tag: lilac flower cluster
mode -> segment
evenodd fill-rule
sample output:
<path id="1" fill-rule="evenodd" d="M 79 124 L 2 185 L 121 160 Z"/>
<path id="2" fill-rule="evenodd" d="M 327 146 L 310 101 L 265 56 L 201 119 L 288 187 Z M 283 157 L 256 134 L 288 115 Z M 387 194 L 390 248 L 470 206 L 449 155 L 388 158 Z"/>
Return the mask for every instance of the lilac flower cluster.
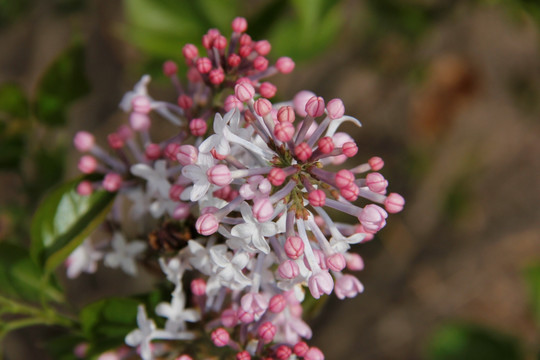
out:
<path id="1" fill-rule="evenodd" d="M 136 348 L 142 359 L 165 358 L 187 359 L 206 358 L 202 354 L 184 353 L 182 343 L 206 338 L 217 350 L 230 349 L 237 360 L 260 359 L 325 359 L 317 347 L 310 347 L 302 340 L 311 338 L 311 330 L 301 317 L 306 288 L 314 299 L 333 292 L 341 299 L 353 297 L 364 290 L 361 282 L 349 272 L 363 269 L 361 256 L 349 251 L 351 245 L 370 240 L 385 225 L 388 214 L 401 211 L 405 200 L 396 193 L 387 193 L 387 180 L 378 172 L 385 164 L 377 156 L 360 165 L 345 166 L 347 159 L 357 156 L 358 149 L 352 136 L 337 130 L 345 121 L 360 126 L 358 119 L 345 115 L 344 103 L 339 99 L 326 100 L 308 91 L 301 91 L 289 102 L 270 102 L 277 90 L 273 84 L 263 80 L 278 73 L 286 74 L 294 69 L 294 61 L 282 56 L 271 66 L 266 56 L 272 47 L 268 41 L 254 41 L 246 34 L 247 22 L 241 17 L 232 22 L 232 35 L 228 39 L 213 28 L 203 36 L 202 43 L 207 56 L 200 55 L 196 45 L 184 45 L 183 52 L 188 68 L 186 85 L 179 82 L 177 65 L 171 61 L 164 63 L 163 72 L 170 78 L 178 93 L 176 104 L 153 99 L 148 92 L 149 76 L 145 76 L 124 97 L 120 105 L 129 115 L 129 124 L 108 135 L 108 151 L 97 145 L 92 134 L 85 132 L 76 133 L 75 147 L 83 153 L 78 168 L 85 174 L 102 174 L 97 181 L 85 180 L 78 185 L 78 192 L 86 196 L 99 189 L 118 193 L 109 221 L 122 225 L 122 204 L 129 203 L 128 218 L 136 221 L 151 217 L 164 227 L 173 227 L 174 231 L 151 232 L 150 250 L 140 241 L 127 242 L 121 230 L 116 230 L 109 240 L 97 245 L 88 240 L 71 255 L 67 263 L 69 277 L 96 270 L 96 262 L 103 258 L 106 266 L 119 267 L 132 276 L 136 274 L 135 259 L 158 252 L 161 269 L 174 288 L 169 302 L 162 302 L 154 310 L 156 315 L 166 319 L 164 327 L 159 329 L 141 304 L 137 318 L 138 328 L 126 335 L 126 344 Z M 178 128 L 171 138 L 160 141 L 152 139 L 150 129 L 163 118 Z M 340 222 L 328 214 L 340 212 L 353 223 Z M 125 349 L 115 355 L 119 358 L 130 352 Z M 369 201 L 364 207 L 359 204 L 359 197 Z M 188 272 L 190 282 L 183 277 Z"/>

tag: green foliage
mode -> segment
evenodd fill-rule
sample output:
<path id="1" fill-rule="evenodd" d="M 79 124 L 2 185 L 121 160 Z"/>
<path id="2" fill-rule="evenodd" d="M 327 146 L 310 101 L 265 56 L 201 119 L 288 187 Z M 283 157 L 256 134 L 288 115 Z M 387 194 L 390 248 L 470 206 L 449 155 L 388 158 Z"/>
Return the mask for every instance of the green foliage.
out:
<path id="1" fill-rule="evenodd" d="M 104 191 L 97 191 L 89 196 L 81 196 L 75 191 L 80 179 L 76 179 L 57 188 L 47 197 L 43 200 L 32 221 L 31 232 L 32 241 L 31 248 L 31 253 L 40 264 L 44 264 L 47 270 L 52 270 L 57 266 L 90 234 L 93 229 L 103 221 L 114 199 L 114 194 Z"/>
<path id="2" fill-rule="evenodd" d="M 479 359 L 502 360 L 516 360 L 524 358 L 517 339 L 511 336 L 503 334 L 491 329 L 469 324 L 449 324 L 438 330 L 433 337 L 429 346 L 427 360 L 475 360 Z"/>
<path id="3" fill-rule="evenodd" d="M 525 278 L 528 288 L 530 296 L 530 300 L 531 308 L 535 317 L 536 324 L 540 329 L 540 263 L 528 267 L 525 271 Z"/>
<path id="4" fill-rule="evenodd" d="M 78 43 L 65 50 L 51 66 L 41 79 L 38 85 L 36 99 L 34 108 L 37 120 L 49 126 L 56 126 L 65 125 L 66 121 L 66 109 L 72 102 L 88 93 L 89 89 L 89 84 L 85 75 L 84 60 L 85 52 L 82 44 Z"/>
<path id="5" fill-rule="evenodd" d="M 0 243 L 0 291 L 3 296 L 28 301 L 35 301 L 44 298 L 48 300 L 61 301 L 63 296 L 56 284 L 45 279 L 42 269 L 31 259 L 27 250 L 12 244 L 6 243 Z"/>
<path id="6" fill-rule="evenodd" d="M 109 298 L 98 301 L 87 306 L 81 311 L 79 317 L 83 333 L 86 338 L 90 343 L 90 354 L 102 352 L 119 345 L 123 344 L 125 336 L 132 330 L 137 327 L 136 321 L 137 313 L 137 308 L 140 302 L 136 300 L 128 298 Z"/>
<path id="7" fill-rule="evenodd" d="M 28 125 L 29 106 L 25 95 L 20 87 L 15 84 L 6 83 L 0 86 L 0 170 L 12 170 L 18 168 L 25 149 L 25 136 Z"/>

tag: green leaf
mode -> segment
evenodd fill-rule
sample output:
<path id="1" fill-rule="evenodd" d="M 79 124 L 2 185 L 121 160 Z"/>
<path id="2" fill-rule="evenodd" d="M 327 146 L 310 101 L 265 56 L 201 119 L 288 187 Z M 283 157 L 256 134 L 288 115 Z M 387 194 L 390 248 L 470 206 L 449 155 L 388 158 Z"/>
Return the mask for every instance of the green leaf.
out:
<path id="1" fill-rule="evenodd" d="M 537 325 L 540 327 L 540 264 L 536 264 L 528 267 L 525 271 L 525 278 L 528 286 L 529 292 L 529 296 L 532 310 L 534 314 Z"/>
<path id="2" fill-rule="evenodd" d="M 66 124 L 66 112 L 67 108 L 71 103 L 89 92 L 89 84 L 85 74 L 85 52 L 82 44 L 75 44 L 68 49 L 62 54 L 58 58 L 49 68 L 38 84 L 36 99 L 34 108 L 38 120 L 50 126 L 60 126 Z"/>
<path id="3" fill-rule="evenodd" d="M 43 272 L 40 268 L 31 258 L 28 252 L 24 249 L 15 245 L 7 243 L 0 243 L 0 293 L 7 297 L 30 301 L 36 301 L 43 298 L 48 300 L 61 301 L 62 295 L 55 283 L 45 280 Z"/>
<path id="4" fill-rule="evenodd" d="M 475 360 L 479 359 L 502 360 L 519 360 L 524 358 L 517 339 L 511 336 L 503 334 L 491 329 L 469 324 L 451 324 L 445 326 L 437 331 L 433 337 L 429 346 L 427 359 L 432 360 Z"/>
<path id="5" fill-rule="evenodd" d="M 83 333 L 90 343 L 90 354 L 94 354 L 108 350 L 124 343 L 125 336 L 131 331 L 137 327 L 136 319 L 137 315 L 137 308 L 140 302 L 134 299 L 126 298 L 108 298 L 96 302 L 89 305 L 82 309 L 79 317 Z"/>
<path id="6" fill-rule="evenodd" d="M 50 271 L 60 264 L 104 219 L 112 205 L 115 194 L 100 190 L 88 196 L 81 196 L 75 191 L 80 179 L 76 179 L 57 188 L 47 197 L 43 201 L 34 216 L 31 227 L 31 236 L 32 240 L 31 249 L 32 256 L 41 264 L 45 264 L 45 268 Z"/>
<path id="7" fill-rule="evenodd" d="M 24 118 L 28 117 L 29 113 L 29 105 L 26 96 L 20 87 L 16 84 L 11 83 L 7 83 L 0 86 L 0 119 L 7 115 L 14 117 L 19 117 Z"/>

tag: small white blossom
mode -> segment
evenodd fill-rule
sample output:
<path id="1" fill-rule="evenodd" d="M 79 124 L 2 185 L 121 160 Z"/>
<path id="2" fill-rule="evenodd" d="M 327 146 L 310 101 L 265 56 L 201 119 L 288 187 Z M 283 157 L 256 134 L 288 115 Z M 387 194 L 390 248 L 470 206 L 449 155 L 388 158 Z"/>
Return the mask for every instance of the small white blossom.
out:
<path id="1" fill-rule="evenodd" d="M 67 276 L 72 279 L 78 277 L 82 272 L 91 273 L 96 272 L 97 268 L 97 262 L 103 257 L 103 253 L 95 249 L 91 243 L 90 239 L 85 239 L 83 243 L 74 250 L 66 260 L 67 272 Z"/>
<path id="2" fill-rule="evenodd" d="M 130 275 L 134 276 L 137 272 L 135 260 L 135 257 L 141 253 L 146 249 L 146 243 L 139 241 L 133 241 L 129 243 L 126 242 L 124 236 L 120 233 L 116 232 L 113 236 L 112 246 L 114 251 L 106 254 L 104 261 L 105 265 L 112 268 L 116 268 L 120 267 L 123 271 Z"/>

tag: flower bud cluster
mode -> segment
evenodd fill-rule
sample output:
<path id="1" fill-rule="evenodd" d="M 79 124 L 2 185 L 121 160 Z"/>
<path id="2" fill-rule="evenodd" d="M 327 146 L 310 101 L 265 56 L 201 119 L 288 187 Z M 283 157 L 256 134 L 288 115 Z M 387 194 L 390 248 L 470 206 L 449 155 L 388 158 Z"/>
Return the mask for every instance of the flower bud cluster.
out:
<path id="1" fill-rule="evenodd" d="M 165 329 L 157 329 L 143 307 L 139 307 L 138 328 L 126 337 L 126 344 L 138 348 L 143 359 L 151 359 L 157 350 L 152 345 L 163 344 L 162 352 L 184 359 L 198 354 L 175 354 L 175 340 L 191 341 L 195 336 L 206 337 L 217 349 L 228 348 L 235 352 L 236 359 L 325 359 L 318 348 L 308 346 L 303 340 L 311 338 L 312 331 L 302 318 L 302 305 L 306 290 L 316 299 L 333 293 L 341 299 L 354 297 L 363 291 L 363 285 L 351 272 L 363 270 L 363 261 L 359 255 L 349 252 L 351 245 L 371 240 L 385 225 L 388 214 L 402 211 L 404 200 L 399 194 L 387 192 L 388 182 L 379 172 L 385 163 L 376 156 L 359 165 L 345 166 L 346 161 L 357 156 L 358 148 L 350 134 L 338 131 L 345 121 L 360 126 L 358 119 L 345 115 L 345 107 L 341 99 L 327 100 L 308 91 L 301 91 L 289 102 L 273 102 L 277 87 L 263 79 L 278 73 L 287 74 L 295 68 L 292 60 L 282 56 L 272 66 L 267 58 L 271 48 L 269 41 L 254 41 L 247 33 L 247 21 L 237 17 L 232 23 L 232 34 L 228 39 L 214 28 L 202 37 L 202 49 L 188 43 L 181 49 L 187 65 L 187 86 L 177 78 L 178 66 L 169 60 L 163 66 L 164 74 L 170 78 L 177 91 L 177 103 L 153 100 L 148 91 L 149 76 L 145 76 L 122 100 L 121 106 L 129 115 L 129 123 L 108 136 L 108 150 L 99 147 L 91 133 L 76 133 L 74 144 L 84 154 L 78 163 L 81 172 L 90 176 L 79 184 L 78 193 L 86 196 L 98 189 L 119 193 L 116 202 L 125 197 L 131 199 L 130 217 L 143 219 L 147 216 L 175 223 L 179 228 L 193 229 L 180 247 L 169 238 L 151 246 L 161 251 L 160 265 L 168 280 L 174 284 L 170 302 L 162 302 L 154 311 L 166 319 Z M 160 117 L 178 126 L 178 132 L 166 140 L 153 140 L 149 130 Z M 338 222 L 329 215 L 337 211 L 353 220 L 353 224 Z M 196 278 L 187 286 L 182 279 L 185 271 L 191 271 Z M 189 323 L 201 323 L 198 333 Z"/>

